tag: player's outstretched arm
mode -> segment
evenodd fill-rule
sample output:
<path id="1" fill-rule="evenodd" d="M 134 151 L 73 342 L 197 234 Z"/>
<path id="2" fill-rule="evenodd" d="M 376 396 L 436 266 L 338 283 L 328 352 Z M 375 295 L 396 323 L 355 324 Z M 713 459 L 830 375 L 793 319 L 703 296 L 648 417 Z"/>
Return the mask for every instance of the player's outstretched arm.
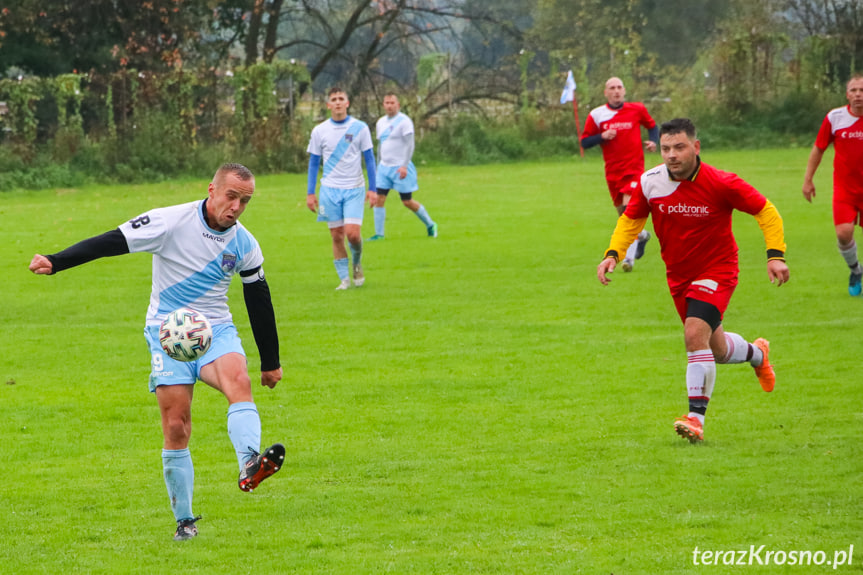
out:
<path id="1" fill-rule="evenodd" d="M 53 274 L 91 261 L 100 258 L 126 254 L 130 252 L 126 238 L 118 228 L 103 234 L 83 240 L 57 253 L 45 256 L 37 254 L 31 262 L 29 269 L 35 274 Z"/>
<path id="2" fill-rule="evenodd" d="M 771 283 L 775 283 L 777 286 L 781 286 L 783 283 L 787 283 L 790 279 L 790 271 L 785 261 L 778 259 L 768 260 L 767 269 L 768 277 Z"/>
<path id="3" fill-rule="evenodd" d="M 597 277 L 602 285 L 608 285 L 612 279 L 607 275 L 613 272 L 616 266 L 617 262 L 616 258 L 610 256 L 603 259 L 598 266 L 597 271 Z"/>

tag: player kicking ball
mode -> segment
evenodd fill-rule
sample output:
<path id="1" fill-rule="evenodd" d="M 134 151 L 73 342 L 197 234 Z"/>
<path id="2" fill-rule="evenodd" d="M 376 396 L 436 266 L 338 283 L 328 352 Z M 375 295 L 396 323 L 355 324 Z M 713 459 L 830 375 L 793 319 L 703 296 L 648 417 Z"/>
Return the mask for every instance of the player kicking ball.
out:
<path id="1" fill-rule="evenodd" d="M 252 331 L 261 359 L 261 385 L 272 388 L 282 379 L 277 328 L 269 288 L 264 276 L 262 252 L 256 239 L 238 220 L 252 198 L 255 187 L 254 175 L 241 164 L 225 164 L 216 172 L 205 199 L 166 208 L 153 209 L 104 234 L 82 241 L 54 255 L 34 255 L 29 267 L 34 274 L 49 275 L 103 257 L 140 252 L 153 254 L 152 288 L 144 331 L 151 357 L 150 391 L 155 394 L 160 411 L 163 436 L 162 462 L 164 480 L 177 526 L 173 540 L 184 541 L 199 534 L 195 523 L 201 518 L 192 512 L 194 472 L 189 446 L 191 431 L 191 406 L 195 383 L 200 380 L 222 393 L 228 402 L 227 431 L 237 456 L 240 471 L 237 485 L 248 493 L 281 468 L 285 457 L 285 447 L 277 443 L 260 453 L 261 421 L 253 399 L 246 357 L 226 301 L 230 279 L 239 275 Z M 171 311 L 179 307 L 188 307 L 202 313 L 212 325 L 212 342 L 204 355 L 192 361 L 178 361 L 167 354 L 160 342 L 159 325 Z"/>
<path id="2" fill-rule="evenodd" d="M 767 274 L 770 281 L 779 285 L 789 281 L 789 270 L 784 260 L 785 244 L 782 218 L 771 202 L 739 177 L 702 163 L 695 127 L 689 119 L 676 119 L 661 125 L 660 150 L 664 164 L 644 173 L 625 211 L 619 218 L 608 249 L 597 269 L 598 280 L 606 286 L 620 258 L 651 216 L 667 270 L 667 280 L 676 309 L 683 323 L 688 362 L 686 372 L 689 412 L 673 422 L 676 433 L 693 443 L 703 441 L 706 410 L 714 388 L 717 363 L 750 363 L 763 390 L 770 393 L 775 386 L 775 372 L 769 360 L 769 342 L 761 338 L 749 343 L 739 334 L 723 331 L 722 318 L 738 282 L 738 248 L 732 232 L 732 213 L 736 209 L 754 216 L 764 235 L 767 251 Z"/>

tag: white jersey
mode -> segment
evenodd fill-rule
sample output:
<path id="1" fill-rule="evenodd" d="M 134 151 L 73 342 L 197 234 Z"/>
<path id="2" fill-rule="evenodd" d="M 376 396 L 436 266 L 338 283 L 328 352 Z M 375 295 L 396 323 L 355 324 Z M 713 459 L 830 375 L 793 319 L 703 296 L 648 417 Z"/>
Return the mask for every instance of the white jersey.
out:
<path id="1" fill-rule="evenodd" d="M 414 125 L 410 118 L 403 113 L 400 112 L 391 118 L 385 115 L 378 120 L 376 126 L 376 135 L 379 142 L 379 164 L 383 166 L 407 167 L 411 160 L 414 143 Z"/>
<path id="2" fill-rule="evenodd" d="M 320 183 L 324 186 L 342 189 L 353 189 L 366 186 L 362 169 L 363 153 L 373 148 L 370 130 L 364 122 L 349 116 L 340 123 L 329 119 L 319 124 L 312 130 L 311 137 L 307 152 L 321 156 L 323 167 L 323 176 Z"/>
<path id="3" fill-rule="evenodd" d="M 119 226 L 126 239 L 130 252 L 147 252 L 153 254 L 152 273 L 152 290 L 146 320 L 146 325 L 158 325 L 170 311 L 186 305 L 204 314 L 212 324 L 232 323 L 232 318 L 227 303 L 227 292 L 232 276 L 242 271 L 251 270 L 262 266 L 263 258 L 258 242 L 239 221 L 224 232 L 215 231 L 207 225 L 203 216 L 203 200 L 149 211 Z M 244 283 L 251 283 L 264 276 L 262 271 L 243 279 Z"/>

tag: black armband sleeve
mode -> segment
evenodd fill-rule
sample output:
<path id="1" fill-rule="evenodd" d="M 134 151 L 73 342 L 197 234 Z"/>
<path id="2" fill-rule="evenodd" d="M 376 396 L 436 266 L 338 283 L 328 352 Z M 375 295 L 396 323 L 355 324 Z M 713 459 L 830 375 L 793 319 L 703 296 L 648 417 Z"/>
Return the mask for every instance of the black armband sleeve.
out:
<path id="1" fill-rule="evenodd" d="M 52 274 L 80 265 L 99 258 L 126 254 L 130 252 L 126 238 L 118 228 L 102 234 L 79 242 L 58 253 L 46 256 L 52 263 Z"/>
<path id="2" fill-rule="evenodd" d="M 280 368 L 279 353 L 279 344 L 274 311 L 269 288 L 264 278 L 257 281 L 243 284 L 243 294 L 254 338 L 260 355 L 262 371 L 270 371 Z"/>
<path id="3" fill-rule="evenodd" d="M 581 141 L 582 148 L 588 149 L 597 145 L 602 142 L 602 134 L 595 134 L 595 135 L 582 138 Z"/>
<path id="4" fill-rule="evenodd" d="M 648 130 L 648 139 L 658 145 L 659 143 L 659 126 L 653 126 L 655 127 Z"/>

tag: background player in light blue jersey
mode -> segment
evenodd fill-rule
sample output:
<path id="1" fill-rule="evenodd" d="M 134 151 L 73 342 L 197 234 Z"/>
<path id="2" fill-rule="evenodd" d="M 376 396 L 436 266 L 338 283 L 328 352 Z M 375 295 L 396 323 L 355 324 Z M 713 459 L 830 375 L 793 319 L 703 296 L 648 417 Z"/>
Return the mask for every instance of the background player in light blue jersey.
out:
<path id="1" fill-rule="evenodd" d="M 385 204 L 390 188 L 399 192 L 403 205 L 415 213 L 425 226 L 429 237 L 437 237 L 438 231 L 437 225 L 431 218 L 423 205 L 412 199 L 412 193 L 418 190 L 417 173 L 414 165 L 411 161 L 414 149 L 414 125 L 410 118 L 400 111 L 400 103 L 396 94 L 387 92 L 383 101 L 385 115 L 378 120 L 376 126 L 376 136 L 379 142 L 379 163 L 376 184 L 377 192 L 373 207 L 375 234 L 369 240 L 379 240 L 385 238 L 385 221 L 386 217 Z"/>
<path id="2" fill-rule="evenodd" d="M 327 222 L 331 234 L 335 267 L 340 280 L 337 290 L 344 290 L 350 288 L 349 264 L 345 242 L 347 238 L 353 260 L 353 282 L 356 287 L 362 286 L 365 280 L 361 263 L 362 249 L 361 227 L 363 218 L 364 201 L 367 195 L 371 198 L 375 188 L 375 162 L 370 131 L 365 123 L 348 115 L 349 100 L 346 92 L 337 86 L 329 89 L 327 105 L 332 117 L 317 125 L 312 131 L 307 151 L 310 155 L 308 170 L 307 207 L 318 214 L 318 221 Z M 319 200 L 315 194 L 318 174 L 323 161 L 323 168 Z M 364 186 L 362 166 L 364 160 L 368 177 L 368 187 Z"/>
<path id="3" fill-rule="evenodd" d="M 261 384 L 272 389 L 282 378 L 277 330 L 269 288 L 262 269 L 263 257 L 257 241 L 238 221 L 252 197 L 255 185 L 253 173 L 240 164 L 225 164 L 216 172 L 205 199 L 171 207 L 151 210 L 104 234 L 83 241 L 53 255 L 35 255 L 28 268 L 35 274 L 52 274 L 103 257 L 139 252 L 153 253 L 152 289 L 145 330 L 151 359 L 150 391 L 155 393 L 160 409 L 164 439 L 162 455 L 164 476 L 177 527 L 174 540 L 185 540 L 197 535 L 196 518 L 192 510 L 194 470 L 188 446 L 191 432 L 191 406 L 194 384 L 199 379 L 222 393 L 228 401 L 227 431 L 236 453 L 240 469 L 238 484 L 242 491 L 251 491 L 281 467 L 286 448 L 277 443 L 260 454 L 261 423 L 252 395 L 246 357 L 227 305 L 227 291 L 231 278 L 240 275 L 249 319 L 261 359 Z M 159 345 L 159 325 L 168 313 L 180 307 L 189 307 L 203 313 L 212 323 L 214 335 L 210 349 L 197 361 L 185 363 L 171 359 Z"/>

